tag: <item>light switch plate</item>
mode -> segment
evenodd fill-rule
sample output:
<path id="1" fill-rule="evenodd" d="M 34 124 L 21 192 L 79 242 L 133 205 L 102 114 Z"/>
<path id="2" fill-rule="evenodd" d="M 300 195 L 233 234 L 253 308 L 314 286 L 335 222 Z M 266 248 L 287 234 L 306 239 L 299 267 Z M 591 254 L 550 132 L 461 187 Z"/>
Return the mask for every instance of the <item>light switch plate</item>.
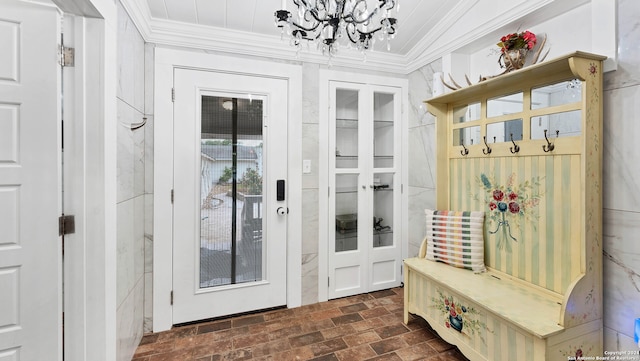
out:
<path id="1" fill-rule="evenodd" d="M 304 174 L 308 174 L 311 173 L 311 160 L 303 160 L 303 172 Z"/>

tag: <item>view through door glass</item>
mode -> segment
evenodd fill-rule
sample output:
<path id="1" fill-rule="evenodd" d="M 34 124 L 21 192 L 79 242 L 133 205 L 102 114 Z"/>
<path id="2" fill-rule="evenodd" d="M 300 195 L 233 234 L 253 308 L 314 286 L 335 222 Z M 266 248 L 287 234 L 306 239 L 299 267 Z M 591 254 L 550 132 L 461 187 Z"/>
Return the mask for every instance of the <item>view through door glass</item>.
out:
<path id="1" fill-rule="evenodd" d="M 262 203 L 263 185 L 263 101 L 258 99 L 218 96 L 202 96 L 201 135 L 200 256 L 200 288 L 206 288 L 263 280 L 264 268 Z"/>

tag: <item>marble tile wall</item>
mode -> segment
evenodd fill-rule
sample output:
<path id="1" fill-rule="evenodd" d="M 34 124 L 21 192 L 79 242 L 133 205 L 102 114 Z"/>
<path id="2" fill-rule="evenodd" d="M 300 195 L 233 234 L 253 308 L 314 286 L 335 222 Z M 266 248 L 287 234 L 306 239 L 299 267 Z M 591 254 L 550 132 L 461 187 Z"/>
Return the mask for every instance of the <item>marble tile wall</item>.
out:
<path id="1" fill-rule="evenodd" d="M 144 205 L 145 224 L 144 231 L 144 250 L 145 254 L 144 259 L 144 319 L 143 328 L 145 333 L 152 332 L 153 326 L 152 320 L 153 302 L 153 235 L 153 203 L 154 189 L 153 170 L 154 163 L 153 156 L 154 136 L 153 138 L 154 126 L 153 102 L 154 88 L 154 57 L 155 45 L 146 43 L 145 46 L 145 53 L 144 57 L 145 67 L 145 114 L 147 121 L 145 128 L 145 158 L 144 162 L 145 166 Z"/>
<path id="2" fill-rule="evenodd" d="M 603 240 L 604 256 L 603 267 L 604 303 L 605 350 L 638 350 L 638 346 L 633 342 L 634 319 L 640 317 L 640 243 L 637 238 L 640 231 L 640 150 L 637 145 L 640 137 L 640 46 L 640 3 L 635 0 L 617 0 L 618 12 L 618 70 L 605 74 L 604 109 L 603 172 Z"/>
<path id="3" fill-rule="evenodd" d="M 145 283 L 145 236 L 146 232 L 145 211 L 145 191 L 148 183 L 145 177 L 147 146 L 145 141 L 147 129 L 143 128 L 132 131 L 129 124 L 143 122 L 145 105 L 144 82 L 145 70 L 144 57 L 144 41 L 118 1 L 118 13 L 117 44 L 118 48 L 117 115 L 117 238 L 117 254 L 116 277 L 117 288 L 116 301 L 117 309 L 116 314 L 117 360 L 126 361 L 130 360 L 143 334 Z"/>
<path id="4" fill-rule="evenodd" d="M 634 319 L 640 317 L 640 244 L 637 237 L 640 231 L 640 166 L 640 149 L 637 145 L 640 133 L 640 77 L 640 3 L 635 0 L 617 0 L 618 12 L 618 70 L 605 74 L 603 164 L 603 232 L 604 342 L 605 350 L 637 350 L 638 346 L 633 341 Z M 435 140 L 434 119 L 420 107 L 420 101 L 431 97 L 432 74 L 442 69 L 441 64 L 437 61 L 409 74 L 409 94 L 411 106 L 409 136 L 409 164 L 423 166 L 411 166 L 409 177 L 410 190 L 409 213 L 409 257 L 417 253 L 424 232 L 422 209 L 435 205 L 435 160 L 433 155 Z"/>
<path id="5" fill-rule="evenodd" d="M 302 176 L 302 213 L 302 232 L 303 236 L 302 243 L 302 305 L 318 302 L 318 258 L 319 206 L 318 202 L 319 192 L 319 170 L 318 166 L 319 156 L 319 64 L 303 64 L 302 68 L 303 74 L 303 103 L 302 136 L 303 140 L 302 153 L 303 160 L 311 160 L 311 172 Z"/>
<path id="6" fill-rule="evenodd" d="M 408 257 L 416 256 L 425 233 L 424 216 L 424 208 L 435 208 L 435 118 L 426 111 L 425 100 L 431 98 L 433 73 L 442 71 L 442 63 L 440 59 L 409 74 L 409 146 L 409 198 L 408 211 L 409 223 Z"/>

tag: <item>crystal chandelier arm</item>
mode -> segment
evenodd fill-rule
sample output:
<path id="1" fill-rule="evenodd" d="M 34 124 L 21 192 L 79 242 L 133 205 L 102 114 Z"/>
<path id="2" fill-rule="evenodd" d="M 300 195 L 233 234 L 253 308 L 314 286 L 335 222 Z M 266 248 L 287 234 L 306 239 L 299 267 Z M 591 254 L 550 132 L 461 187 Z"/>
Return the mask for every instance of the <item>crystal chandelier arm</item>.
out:
<path id="1" fill-rule="evenodd" d="M 373 11 L 365 18 L 361 20 L 359 20 L 355 17 L 354 13 L 360 4 L 363 3 L 366 11 L 368 7 L 367 4 L 366 0 L 357 0 L 350 13 L 345 15 L 344 16 L 345 21 L 354 22 L 352 23 L 358 24 L 362 24 L 369 21 L 370 20 L 378 13 L 379 9 L 380 8 L 377 8 Z M 384 1 L 386 0 L 382 0 L 380 1 Z"/>
<path id="2" fill-rule="evenodd" d="M 306 27 L 297 23 L 294 21 L 292 21 L 291 24 L 297 28 L 303 30 L 310 32 L 314 32 L 318 27 L 320 24 L 320 22 L 316 22 L 310 27 Z"/>
<path id="3" fill-rule="evenodd" d="M 307 13 L 311 15 L 316 22 L 321 23 L 328 20 L 328 18 L 326 15 L 324 18 L 320 18 L 318 14 L 318 9 L 313 7 L 305 0 L 294 0 L 294 4 L 299 8 L 301 7 L 305 9 L 305 13 L 304 17 L 306 21 L 306 15 Z M 323 5 L 322 9 L 327 9 L 326 5 L 324 1 L 319 2 Z M 313 28 L 313 29 L 317 29 L 318 24 L 316 24 Z"/>
<path id="4" fill-rule="evenodd" d="M 396 1 L 394 0 L 379 0 L 380 3 L 384 3 L 378 6 L 381 9 L 387 8 L 385 9 L 390 10 L 394 8 L 396 4 Z M 391 5 L 388 5 L 389 4 Z"/>
<path id="5" fill-rule="evenodd" d="M 291 13 L 285 10 L 279 10 L 275 12 L 276 21 L 276 25 L 280 28 L 284 28 L 286 23 L 290 26 L 299 30 L 303 30 L 308 32 L 312 32 L 316 30 L 320 24 L 320 22 L 314 22 L 311 27 L 306 27 L 292 20 Z"/>
<path id="6" fill-rule="evenodd" d="M 357 44 L 359 40 L 359 37 L 355 39 L 352 37 L 352 33 L 351 32 L 347 32 L 348 37 L 350 41 L 354 44 Z M 357 34 L 354 31 L 353 35 Z"/>

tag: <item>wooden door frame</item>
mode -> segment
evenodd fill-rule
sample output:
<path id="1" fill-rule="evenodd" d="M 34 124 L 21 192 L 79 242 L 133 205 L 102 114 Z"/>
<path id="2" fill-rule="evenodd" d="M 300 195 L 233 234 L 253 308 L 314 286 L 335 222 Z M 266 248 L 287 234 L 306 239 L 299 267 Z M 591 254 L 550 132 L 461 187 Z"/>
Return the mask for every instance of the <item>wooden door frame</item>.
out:
<path id="1" fill-rule="evenodd" d="M 157 332 L 171 329 L 172 323 L 172 306 L 170 300 L 173 263 L 172 259 L 173 231 L 172 208 L 170 195 L 173 187 L 173 110 L 172 93 L 174 68 L 187 68 L 284 79 L 288 84 L 288 183 L 287 188 L 289 209 L 287 231 L 287 307 L 301 306 L 302 220 L 302 162 L 301 153 L 294 150 L 302 148 L 302 66 L 214 54 L 208 54 L 186 50 L 179 50 L 157 47 L 155 51 L 154 90 L 155 117 L 154 122 L 154 185 L 153 300 L 153 331 Z"/>

